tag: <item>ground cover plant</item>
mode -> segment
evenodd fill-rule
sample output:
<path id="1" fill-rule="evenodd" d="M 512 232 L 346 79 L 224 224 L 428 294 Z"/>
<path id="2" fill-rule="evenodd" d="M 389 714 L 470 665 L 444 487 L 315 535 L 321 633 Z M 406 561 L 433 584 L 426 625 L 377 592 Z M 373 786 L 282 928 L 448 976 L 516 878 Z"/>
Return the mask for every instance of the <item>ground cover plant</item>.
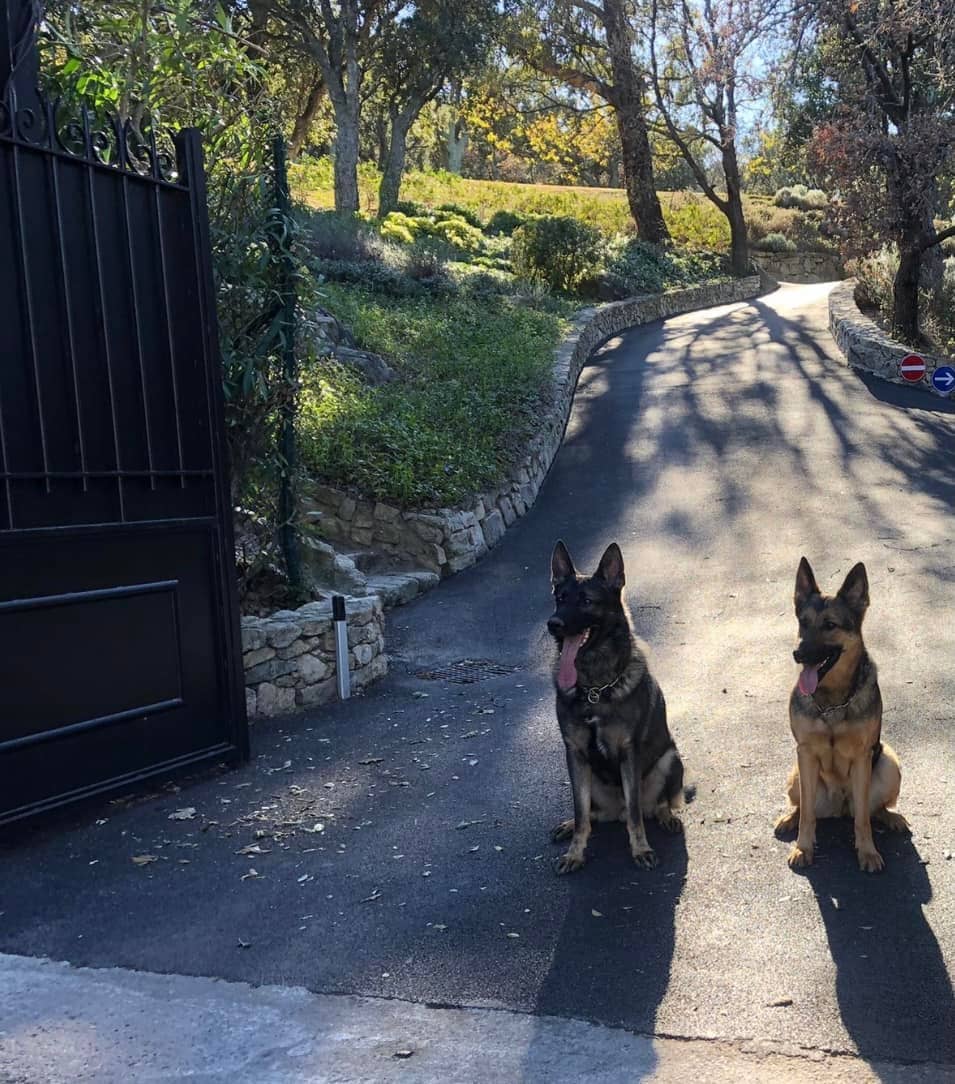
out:
<path id="1" fill-rule="evenodd" d="M 463 293 L 437 298 L 428 295 L 399 297 L 368 287 L 327 283 L 322 289 L 324 306 L 350 327 L 360 346 L 386 355 L 399 372 L 399 380 L 376 387 L 366 386 L 349 368 L 324 362 L 314 364 L 304 374 L 299 428 L 303 463 L 311 476 L 404 506 L 450 506 L 496 483 L 519 456 L 547 404 L 553 351 L 565 330 L 572 303 L 555 303 L 543 296 L 509 297 L 491 293 Z"/>

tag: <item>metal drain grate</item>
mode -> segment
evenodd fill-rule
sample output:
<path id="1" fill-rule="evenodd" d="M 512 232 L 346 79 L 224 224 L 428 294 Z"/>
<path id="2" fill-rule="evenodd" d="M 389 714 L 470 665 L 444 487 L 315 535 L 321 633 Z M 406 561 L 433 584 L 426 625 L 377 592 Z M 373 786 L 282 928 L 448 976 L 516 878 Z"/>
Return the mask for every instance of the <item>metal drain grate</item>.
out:
<path id="1" fill-rule="evenodd" d="M 436 668 L 418 671 L 415 676 L 428 680 L 443 680 L 460 684 L 472 684 L 489 678 L 509 675 L 517 671 L 520 667 L 506 665 L 487 660 L 462 659 Z"/>

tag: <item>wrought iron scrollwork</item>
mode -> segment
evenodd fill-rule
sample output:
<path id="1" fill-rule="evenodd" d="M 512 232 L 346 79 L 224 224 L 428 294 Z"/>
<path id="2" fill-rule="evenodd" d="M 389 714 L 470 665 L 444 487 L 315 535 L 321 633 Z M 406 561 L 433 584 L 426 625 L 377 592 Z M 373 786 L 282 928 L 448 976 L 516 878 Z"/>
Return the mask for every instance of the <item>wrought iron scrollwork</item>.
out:
<path id="1" fill-rule="evenodd" d="M 123 120 L 113 115 L 98 116 L 84 106 L 78 108 L 61 97 L 52 98 L 39 90 L 27 105 L 18 104 L 16 89 L 11 84 L 0 104 L 0 136 L 28 145 L 68 155 L 73 158 L 168 183 L 176 183 L 180 180 L 174 154 L 167 149 L 166 141 L 148 122 L 139 127 L 130 119 Z"/>

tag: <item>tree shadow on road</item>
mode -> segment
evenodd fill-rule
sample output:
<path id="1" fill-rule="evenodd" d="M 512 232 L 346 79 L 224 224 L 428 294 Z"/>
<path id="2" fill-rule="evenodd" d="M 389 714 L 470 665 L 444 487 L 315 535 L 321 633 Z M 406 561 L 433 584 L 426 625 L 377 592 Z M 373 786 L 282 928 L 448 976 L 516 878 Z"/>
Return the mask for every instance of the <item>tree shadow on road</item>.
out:
<path id="1" fill-rule="evenodd" d="M 923 910 L 933 896 L 926 866 L 911 840 L 897 835 L 879 834 L 876 843 L 887 864 L 880 875 L 865 875 L 858 870 L 851 841 L 850 821 L 825 821 L 818 825 L 817 860 L 805 873 L 815 893 L 836 970 L 836 991 L 842 1022 L 861 1054 L 866 1060 L 903 1062 L 922 1060 L 945 1063 L 955 1060 L 955 1002 L 951 981 L 938 942 Z"/>
<path id="2" fill-rule="evenodd" d="M 687 853 L 684 835 L 670 836 L 652 822 L 647 824 L 648 837 L 660 860 L 654 871 L 639 870 L 630 860 L 624 826 L 617 824 L 597 825 L 591 839 L 587 864 L 580 873 L 560 879 L 555 889 L 562 894 L 563 918 L 552 953 L 550 966 L 539 985 L 534 1012 L 550 1015 L 568 1015 L 650 1035 L 654 1034 L 657 1011 L 668 987 L 675 946 L 675 916 L 687 874 Z M 581 1079 L 605 1071 L 615 1080 L 617 1072 L 635 1081 L 652 1075 L 654 1064 L 642 1066 L 588 1066 L 581 1074 Z M 539 1050 L 532 1040 L 525 1059 L 525 1080 L 541 1079 L 538 1054 L 546 1055 L 549 1048 Z"/>

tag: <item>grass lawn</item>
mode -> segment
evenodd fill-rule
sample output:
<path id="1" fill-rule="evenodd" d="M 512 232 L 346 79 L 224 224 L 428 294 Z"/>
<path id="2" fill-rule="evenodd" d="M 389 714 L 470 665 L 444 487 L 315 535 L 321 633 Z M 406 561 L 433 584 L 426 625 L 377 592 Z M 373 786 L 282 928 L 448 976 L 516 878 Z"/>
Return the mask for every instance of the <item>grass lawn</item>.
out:
<path id="1" fill-rule="evenodd" d="M 321 362 L 305 374 L 300 416 L 301 460 L 311 476 L 395 504 L 413 507 L 454 505 L 496 483 L 524 449 L 549 390 L 553 352 L 575 306 L 569 302 L 523 303 L 504 297 L 395 298 L 353 286 L 322 285 L 323 304 L 351 328 L 362 348 L 385 354 L 400 371 L 402 380 L 368 389 L 348 370 Z"/>

